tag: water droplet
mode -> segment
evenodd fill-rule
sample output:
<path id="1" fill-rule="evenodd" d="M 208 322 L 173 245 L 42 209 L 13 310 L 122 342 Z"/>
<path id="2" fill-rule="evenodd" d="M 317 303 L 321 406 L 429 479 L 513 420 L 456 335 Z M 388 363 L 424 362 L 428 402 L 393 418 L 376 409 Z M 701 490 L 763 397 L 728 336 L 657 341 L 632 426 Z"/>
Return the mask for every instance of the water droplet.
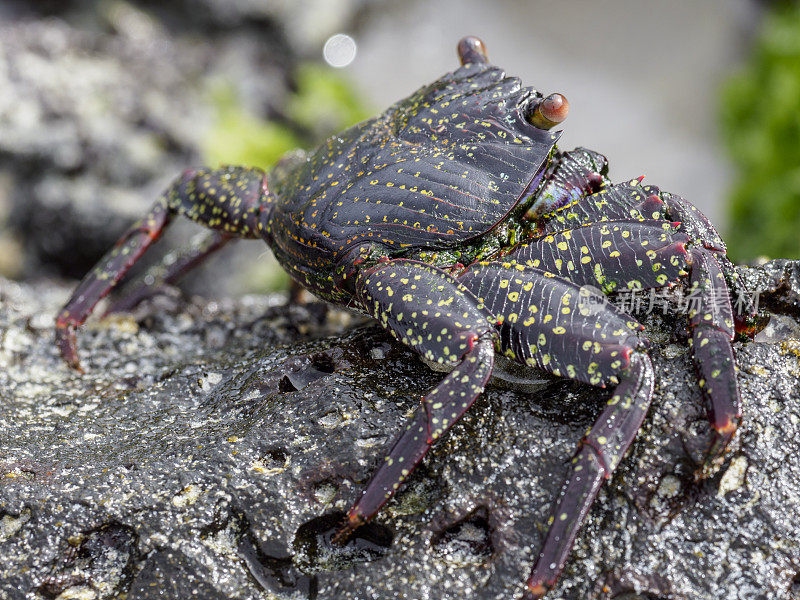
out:
<path id="1" fill-rule="evenodd" d="M 357 51 L 357 47 L 354 39 L 348 35 L 339 33 L 332 36 L 325 42 L 323 49 L 323 56 L 326 62 L 332 66 L 338 68 L 342 68 L 347 66 L 354 60 Z"/>

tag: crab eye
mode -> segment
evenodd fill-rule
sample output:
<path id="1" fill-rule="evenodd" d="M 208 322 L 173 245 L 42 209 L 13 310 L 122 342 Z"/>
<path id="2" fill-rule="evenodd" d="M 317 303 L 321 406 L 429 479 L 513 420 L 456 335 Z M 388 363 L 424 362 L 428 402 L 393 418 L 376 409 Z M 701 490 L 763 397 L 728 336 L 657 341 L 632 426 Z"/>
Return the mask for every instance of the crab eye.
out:
<path id="1" fill-rule="evenodd" d="M 466 36 L 459 41 L 457 48 L 458 53 L 461 64 L 476 63 L 480 64 L 488 62 L 488 56 L 485 44 L 481 39 L 475 36 Z"/>
<path id="2" fill-rule="evenodd" d="M 567 116 L 569 108 L 569 104 L 565 96 L 559 93 L 553 93 L 536 104 L 533 104 L 528 107 L 526 117 L 529 122 L 540 129 L 549 129 L 565 120 Z"/>

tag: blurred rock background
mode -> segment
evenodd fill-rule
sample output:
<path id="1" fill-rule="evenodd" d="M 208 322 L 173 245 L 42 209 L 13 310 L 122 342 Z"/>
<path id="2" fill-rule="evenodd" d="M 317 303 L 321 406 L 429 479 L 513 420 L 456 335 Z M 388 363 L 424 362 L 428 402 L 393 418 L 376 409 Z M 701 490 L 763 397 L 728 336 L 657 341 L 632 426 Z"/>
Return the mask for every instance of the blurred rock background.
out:
<path id="1" fill-rule="evenodd" d="M 747 57 L 753 47 L 764 48 L 764 35 L 758 35 L 766 5 L 749 0 L 716 0 L 642 4 L 619 0 L 593 2 L 444 0 L 434 3 L 373 0 L 183 0 L 172 2 L 109 0 L 36 1 L 0 0 L 0 274 L 20 279 L 54 276 L 74 279 L 84 274 L 135 217 L 141 215 L 171 179 L 188 166 L 226 162 L 270 166 L 285 150 L 312 146 L 332 133 L 366 117 L 457 65 L 454 43 L 467 32 L 483 37 L 493 60 L 543 92 L 563 91 L 572 102 L 562 146 L 584 145 L 608 154 L 616 180 L 646 174 L 648 181 L 690 199 L 733 236 L 732 253 L 741 261 L 772 250 L 797 257 L 796 244 L 756 245 L 753 240 L 773 238 L 771 224 L 791 226 L 800 210 L 796 143 L 788 154 L 780 146 L 767 153 L 763 139 L 751 143 L 763 123 L 757 76 L 766 69 Z M 191 290 L 214 296 L 280 288 L 286 281 L 259 242 L 234 245 L 185 285 Z M 773 210 L 762 179 L 731 190 L 734 174 L 752 172 L 754 159 L 774 183 L 775 154 L 786 157 L 782 167 L 790 172 L 778 210 Z M 791 99 L 767 104 L 784 108 L 772 129 L 791 134 L 800 84 L 781 72 L 775 93 Z M 335 33 L 351 34 L 358 47 L 353 61 L 339 70 L 322 61 L 322 45 Z M 739 148 L 735 170 L 727 162 L 717 129 L 721 87 L 735 69 L 748 64 L 723 97 L 726 138 Z M 151 256 L 187 241 L 197 230 L 192 224 L 179 224 Z M 781 30 L 777 53 L 792 59 L 791 33 Z M 732 192 L 740 204 L 731 223 L 726 198 Z"/>
<path id="2" fill-rule="evenodd" d="M 329 34 L 351 23 L 363 6 L 355 3 L 295 2 L 272 3 L 193 0 L 166 3 L 90 0 L 70 2 L 0 2 L 0 221 L 2 228 L 0 274 L 23 279 L 51 275 L 80 278 L 133 220 L 142 214 L 172 178 L 191 165 L 246 162 L 268 167 L 290 148 L 312 145 L 340 128 L 367 117 L 340 76 L 307 60 L 312 56 L 318 61 L 320 47 Z M 247 269 L 265 263 L 263 244 L 252 245 L 216 262 L 228 266 L 202 278 L 199 285 L 207 293 L 223 295 L 241 290 L 244 282 L 261 289 L 276 285 L 268 279 L 278 271 L 273 268 Z M 185 223 L 167 237 L 164 247 L 184 242 L 196 229 Z M 242 270 L 229 268 L 230 259 Z"/>

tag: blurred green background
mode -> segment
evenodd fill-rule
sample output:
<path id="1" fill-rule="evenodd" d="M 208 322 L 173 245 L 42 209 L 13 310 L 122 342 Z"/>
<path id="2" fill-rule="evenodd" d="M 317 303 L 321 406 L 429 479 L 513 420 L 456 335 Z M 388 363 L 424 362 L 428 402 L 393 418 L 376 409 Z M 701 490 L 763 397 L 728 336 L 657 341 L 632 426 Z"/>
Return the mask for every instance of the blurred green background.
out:
<path id="1" fill-rule="evenodd" d="M 286 102 L 286 116 L 291 125 L 284 122 L 264 119 L 248 111 L 232 86 L 221 84 L 212 91 L 213 104 L 217 114 L 203 147 L 204 163 L 209 164 L 249 164 L 268 169 L 285 153 L 296 148 L 309 149 L 330 135 L 370 117 L 373 111 L 367 109 L 363 100 L 355 91 L 351 83 L 338 71 L 320 64 L 306 62 L 298 66 L 295 75 L 296 87 Z"/>
<path id="2" fill-rule="evenodd" d="M 724 84 L 721 95 L 720 116 L 723 139 L 734 167 L 729 194 L 730 223 L 727 233 L 729 255 L 736 261 L 751 261 L 760 256 L 771 257 L 800 258 L 800 3 L 787 2 L 775 4 L 766 16 L 745 65 Z"/>

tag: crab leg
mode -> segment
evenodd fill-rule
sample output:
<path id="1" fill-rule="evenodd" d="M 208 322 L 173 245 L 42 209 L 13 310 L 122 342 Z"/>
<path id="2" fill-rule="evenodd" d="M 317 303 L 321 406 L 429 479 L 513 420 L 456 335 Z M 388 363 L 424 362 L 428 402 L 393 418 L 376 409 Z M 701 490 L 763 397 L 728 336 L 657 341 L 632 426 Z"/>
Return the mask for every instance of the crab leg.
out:
<path id="1" fill-rule="evenodd" d="M 692 335 L 691 343 L 694 363 L 700 377 L 700 385 L 708 404 L 709 420 L 715 435 L 706 458 L 706 464 L 710 464 L 723 455 L 741 420 L 741 412 L 734 357 L 731 345 L 734 335 L 733 313 L 723 272 L 713 252 L 703 248 L 694 248 L 691 252 L 692 259 L 689 318 Z"/>
<path id="2" fill-rule="evenodd" d="M 628 185 L 641 209 L 658 215 L 664 203 L 669 215 L 679 222 L 651 220 L 606 221 L 550 234 L 518 247 L 507 259 L 512 262 L 544 269 L 567 278 L 577 284 L 595 286 L 607 293 L 626 288 L 644 289 L 665 287 L 690 272 L 689 318 L 692 335 L 693 359 L 707 405 L 714 438 L 705 460 L 708 465 L 723 455 L 741 420 L 733 353 L 731 345 L 735 329 L 729 291 L 719 260 L 724 260 L 724 245 L 709 222 L 696 208 L 677 197 L 665 194 L 666 203 L 653 194 L 643 199 L 637 185 Z M 687 250 L 690 239 L 699 241 L 700 246 Z"/>
<path id="3" fill-rule="evenodd" d="M 511 263 L 490 262 L 472 266 L 458 278 L 501 323 L 500 330 L 500 349 L 508 358 L 566 377 L 603 387 L 616 384 L 616 388 L 604 411 L 580 443 L 558 502 L 548 522 L 548 530 L 536 564 L 528 581 L 529 597 L 539 598 L 554 585 L 564 566 L 575 538 L 603 481 L 610 477 L 635 437 L 646 415 L 652 394 L 654 376 L 649 357 L 638 350 L 645 342 L 639 338 L 640 324 L 612 305 L 589 303 L 580 287 L 551 273 Z"/>
<path id="4" fill-rule="evenodd" d="M 142 301 L 153 296 L 158 290 L 179 280 L 189 272 L 198 266 L 233 239 L 232 237 L 220 232 L 211 232 L 198 243 L 169 254 L 156 268 L 149 271 L 145 281 L 136 286 L 132 291 L 113 303 L 104 314 L 110 314 L 129 311 L 136 307 Z"/>
<path id="5" fill-rule="evenodd" d="M 649 358 L 645 353 L 635 352 L 630 357 L 629 366 L 618 374 L 620 380 L 607 406 L 581 441 L 576 455 L 573 459 L 570 473 L 559 494 L 560 501 L 554 507 L 547 522 L 549 527 L 542 548 L 527 583 L 530 598 L 540 598 L 553 587 L 564 566 L 577 534 L 587 515 L 602 482 L 609 479 L 640 429 L 649 407 L 654 381 L 653 369 Z"/>
<path id="6" fill-rule="evenodd" d="M 453 371 L 422 398 L 421 404 L 348 514 L 347 520 L 335 537 L 338 542 L 344 541 L 352 531 L 373 517 L 392 496 L 426 454 L 428 450 L 466 411 L 481 393 L 491 374 L 494 362 L 493 323 L 471 294 L 448 274 L 430 266 L 410 260 L 399 259 L 381 263 L 360 275 L 356 283 L 358 298 L 364 309 L 377 319 L 394 337 L 415 350 L 429 360 L 454 367 Z"/>
<path id="7" fill-rule="evenodd" d="M 80 369 L 77 353 L 75 331 L 86 319 L 94 307 L 121 279 L 152 243 L 160 237 L 174 215 L 179 214 L 231 236 L 257 238 L 258 215 L 266 190 L 264 173 L 258 169 L 235 167 L 226 167 L 217 170 L 187 171 L 161 196 L 145 217 L 132 226 L 81 282 L 56 318 L 56 342 L 65 361 L 73 368 Z"/>
<path id="8" fill-rule="evenodd" d="M 699 246 L 691 249 L 691 268 L 688 312 L 692 338 L 691 343 L 695 367 L 700 377 L 700 385 L 707 403 L 710 423 L 714 432 L 714 438 L 706 456 L 706 465 L 710 465 L 722 456 L 735 433 L 741 420 L 740 398 L 737 383 L 734 355 L 731 345 L 735 332 L 734 312 L 730 300 L 730 292 L 720 263 L 725 260 L 726 246 L 717 231 L 703 213 L 680 197 L 672 194 L 663 194 L 669 216 L 681 222 L 681 230 L 687 232 L 692 239 L 698 240 Z M 738 316 L 743 320 L 751 318 L 754 314 L 747 305 Z"/>
<path id="9" fill-rule="evenodd" d="M 579 285 L 591 285 L 608 293 L 616 290 L 635 288 L 639 289 L 663 287 L 675 282 L 683 275 L 687 274 L 688 263 L 686 245 L 689 237 L 678 231 L 680 224 L 663 221 L 620 220 L 603 222 L 547 235 L 530 243 L 518 246 L 513 253 L 506 257 L 508 261 L 531 267 L 540 268 L 564 277 Z"/>
<path id="10" fill-rule="evenodd" d="M 549 234 L 611 220 L 660 220 L 664 218 L 665 206 L 659 195 L 658 187 L 640 184 L 643 178 L 637 178 L 626 182 L 602 186 L 593 193 L 587 193 L 596 190 L 598 173 L 602 184 L 603 164 L 599 172 L 584 163 L 593 158 L 595 166 L 598 161 L 587 150 L 585 157 L 574 151 L 562 157 L 565 162 L 556 169 L 551 179 L 564 181 L 569 187 L 570 198 L 554 199 L 545 200 L 547 204 L 559 204 L 565 200 L 569 200 L 551 212 L 543 212 L 541 221 L 537 221 L 536 234 Z M 537 214 L 537 203 L 533 204 L 527 216 L 531 218 Z M 582 177 L 584 182 L 581 188 L 576 187 Z M 568 171 L 566 175 L 559 174 L 562 168 Z M 546 205 L 538 210 L 547 210 Z M 578 159 L 584 164 L 576 163 Z"/>
<path id="11" fill-rule="evenodd" d="M 122 236 L 113 249 L 106 254 L 92 271 L 82 280 L 56 318 L 56 342 L 62 357 L 70 367 L 81 370 L 76 347 L 76 328 L 84 322 L 98 301 L 104 297 L 111 290 L 151 244 L 158 239 L 172 218 L 166 204 L 160 201 L 139 221 Z"/>
<path id="12" fill-rule="evenodd" d="M 705 215 L 696 207 L 679 196 L 667 193 L 662 193 L 667 209 L 670 218 L 681 222 L 682 230 L 688 233 L 690 238 L 699 241 L 705 248 L 719 252 L 723 255 L 727 252 L 726 245 L 717 231 Z"/>

